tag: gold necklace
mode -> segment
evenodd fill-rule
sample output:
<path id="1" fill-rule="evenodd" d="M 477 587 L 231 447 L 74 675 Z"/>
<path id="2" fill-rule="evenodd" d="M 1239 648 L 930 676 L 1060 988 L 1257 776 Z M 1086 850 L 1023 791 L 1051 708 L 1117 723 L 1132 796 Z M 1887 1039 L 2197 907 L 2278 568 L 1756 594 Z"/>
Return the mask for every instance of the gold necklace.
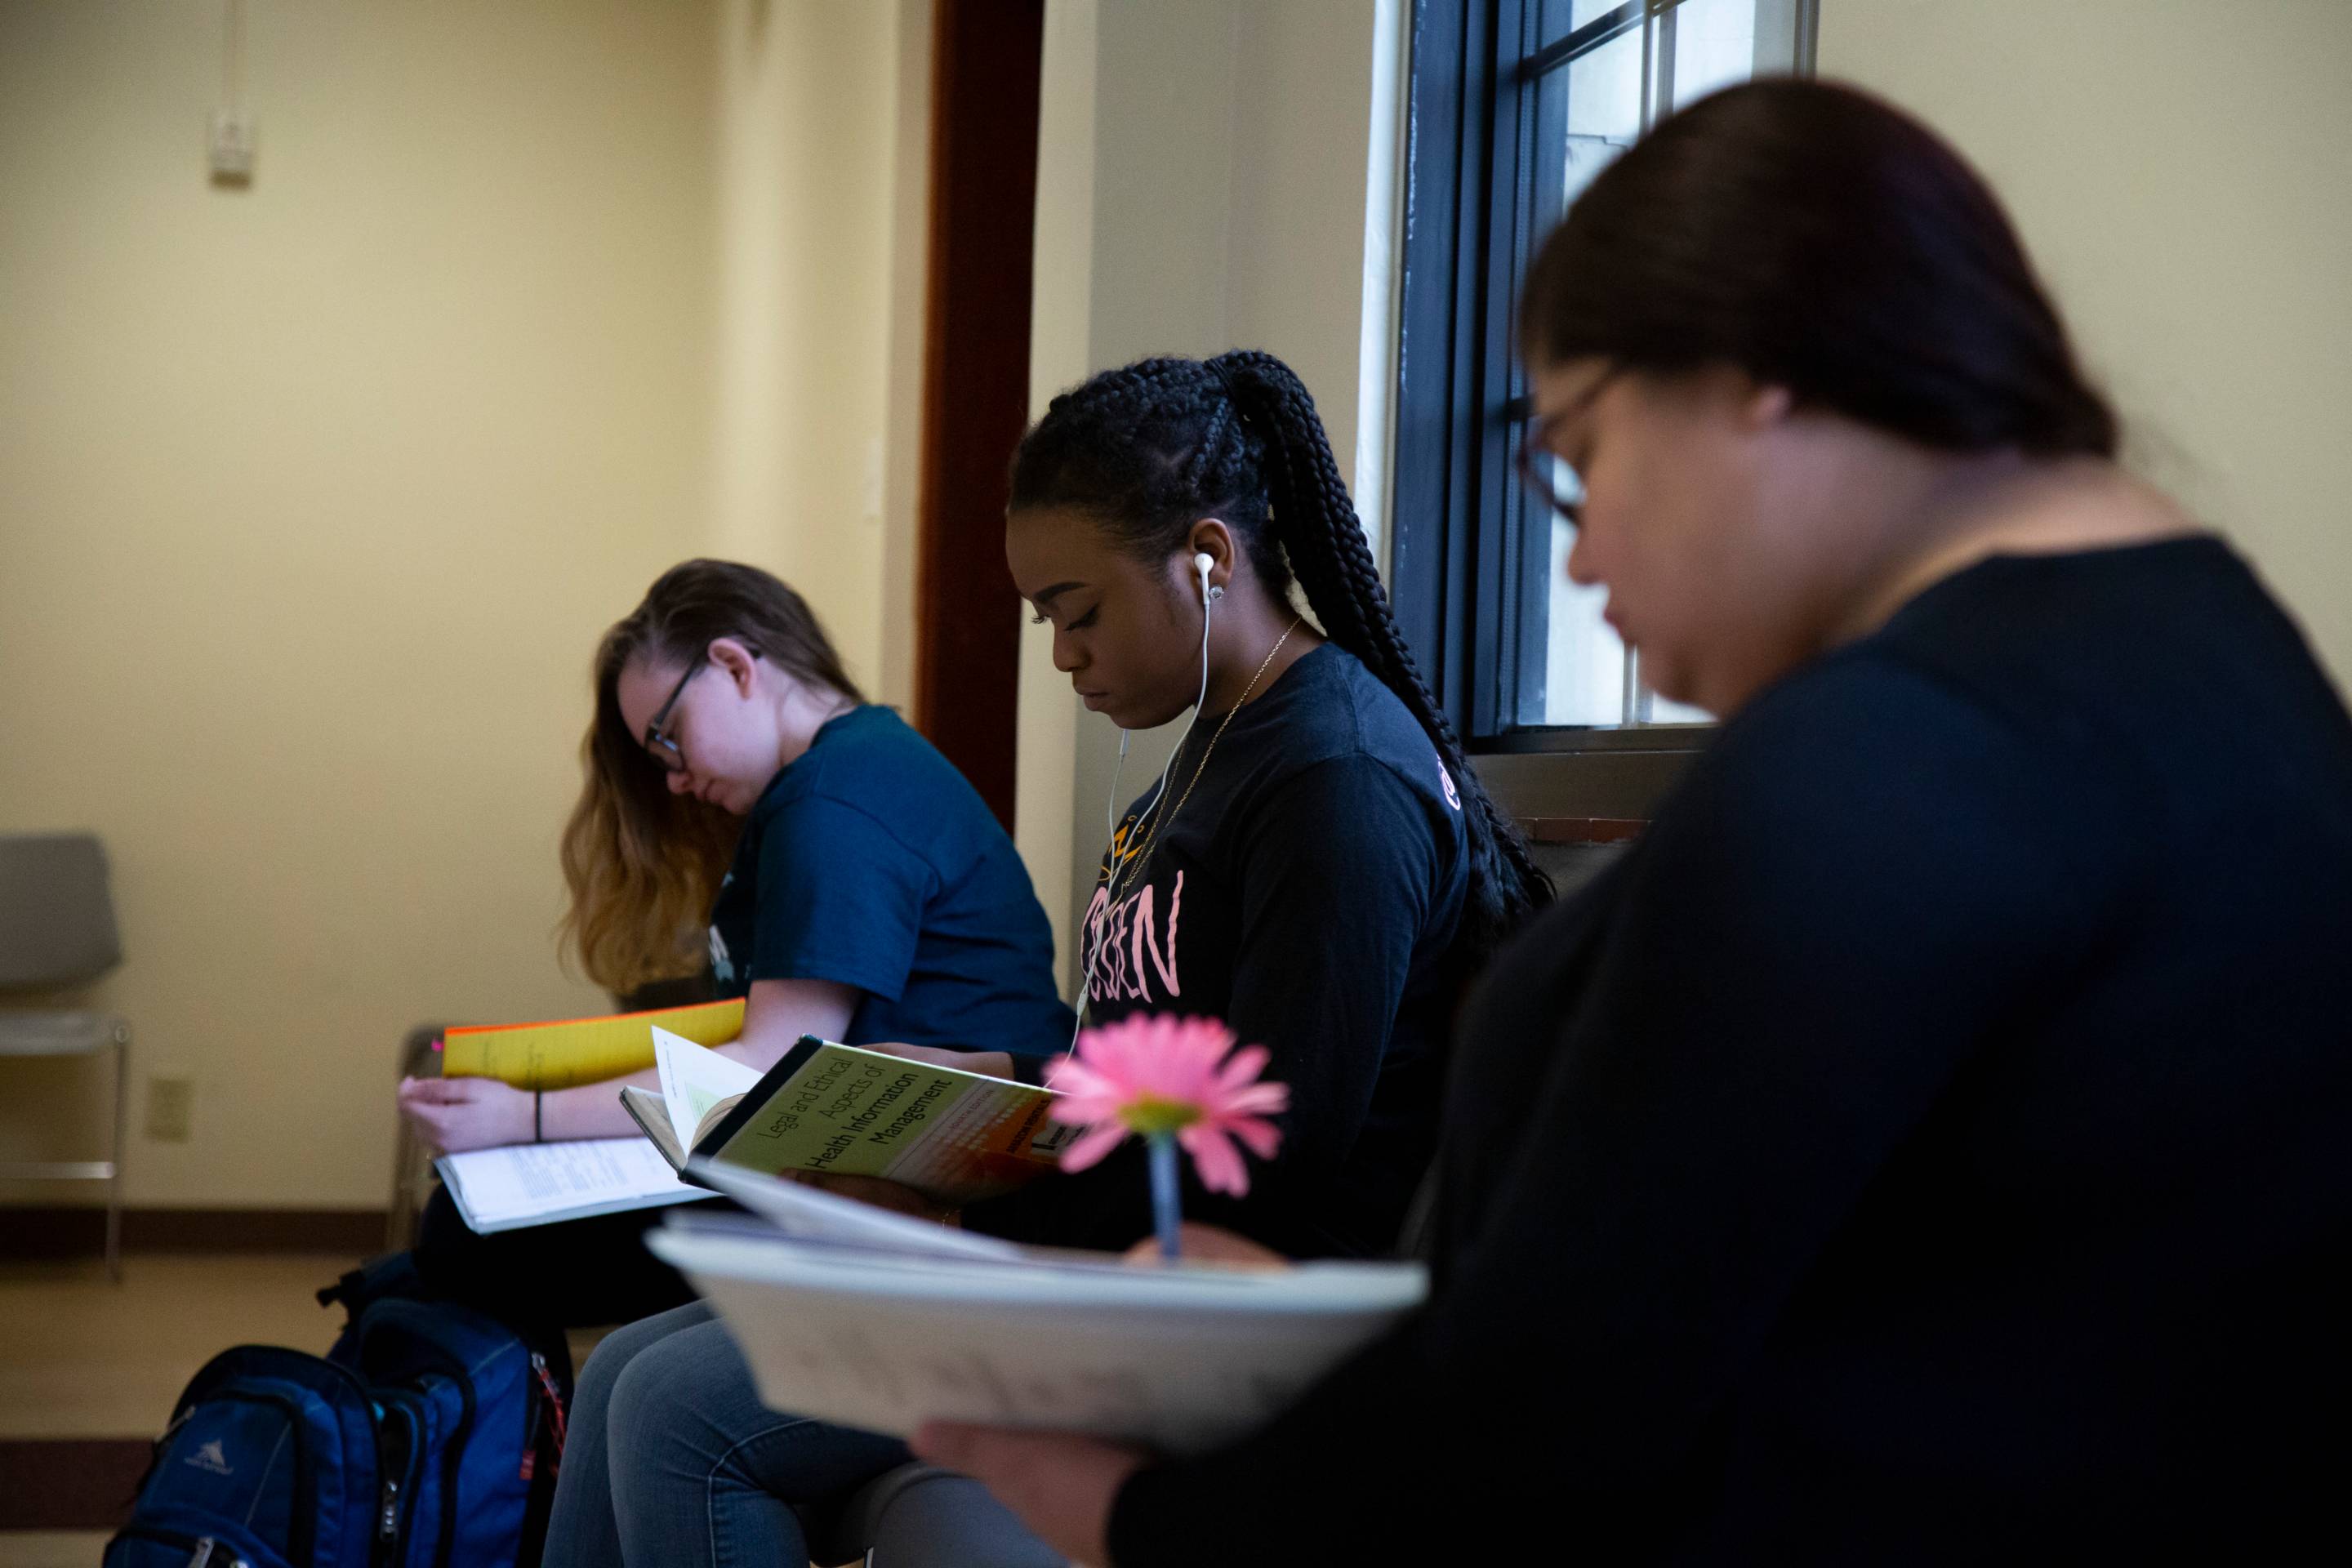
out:
<path id="1" fill-rule="evenodd" d="M 1144 844 L 1132 861 L 1124 881 L 1116 881 L 1105 913 L 1133 889 L 1165 822 L 1179 814 L 1200 781 L 1222 735 L 1252 696 L 1264 675 L 1302 618 L 1295 616 L 1254 674 L 1236 704 L 1220 722 L 1174 809 L 1160 811 L 1160 801 L 1156 799 L 1150 808 L 1151 826 Z"/>

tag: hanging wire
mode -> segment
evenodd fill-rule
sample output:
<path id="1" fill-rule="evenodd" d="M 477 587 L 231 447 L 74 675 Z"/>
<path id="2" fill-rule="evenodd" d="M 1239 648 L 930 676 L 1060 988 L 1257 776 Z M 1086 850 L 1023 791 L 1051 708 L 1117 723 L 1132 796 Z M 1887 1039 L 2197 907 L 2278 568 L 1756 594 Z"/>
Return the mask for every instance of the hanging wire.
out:
<path id="1" fill-rule="evenodd" d="M 225 41 L 223 68 L 223 108 L 234 112 L 242 109 L 243 58 L 245 25 L 244 0 L 225 0 Z"/>

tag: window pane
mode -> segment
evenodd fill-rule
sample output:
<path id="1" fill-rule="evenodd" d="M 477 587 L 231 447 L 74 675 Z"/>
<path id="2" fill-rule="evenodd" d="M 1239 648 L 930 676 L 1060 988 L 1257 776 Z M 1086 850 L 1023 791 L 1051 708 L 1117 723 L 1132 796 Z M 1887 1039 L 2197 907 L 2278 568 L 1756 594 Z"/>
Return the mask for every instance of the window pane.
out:
<path id="1" fill-rule="evenodd" d="M 1579 587 L 1567 580 L 1565 568 L 1574 530 L 1538 499 L 1528 496 L 1519 507 L 1517 570 L 1525 575 L 1518 599 L 1522 628 L 1515 723 L 1583 726 L 1621 724 L 1631 718 L 1623 645 L 1601 618 L 1606 591 Z M 1549 74 L 1537 85 L 1538 153 L 1533 233 L 1547 234 L 1593 177 L 1639 136 L 1643 114 L 1643 30 L 1636 27 Z M 1559 467 L 1559 489 L 1575 494 L 1573 472 Z M 1524 428 L 1514 432 L 1514 443 L 1524 440 Z"/>
<path id="2" fill-rule="evenodd" d="M 1547 46 L 1585 26 L 1620 8 L 1625 0 L 1541 0 L 1538 47 Z"/>
<path id="3" fill-rule="evenodd" d="M 1715 722 L 1715 716 L 1699 708 L 1672 701 L 1651 691 L 1644 687 L 1641 694 L 1637 721 L 1645 724 L 1704 724 Z"/>
<path id="4" fill-rule="evenodd" d="M 1605 165 L 1637 139 L 1642 129 L 1643 48 L 1642 29 L 1635 28 L 1542 77 L 1534 89 L 1538 149 L 1531 170 L 1535 183 L 1528 233 L 1538 237 L 1549 232 L 1582 189 Z"/>
<path id="5" fill-rule="evenodd" d="M 1521 723 L 1586 726 L 1619 724 L 1625 721 L 1626 648 L 1601 617 L 1608 601 L 1605 588 L 1577 586 L 1567 576 L 1567 563 L 1575 531 L 1564 520 L 1554 517 L 1550 524 L 1548 570 L 1549 635 L 1545 646 L 1545 671 L 1539 708 L 1520 713 Z"/>
<path id="6" fill-rule="evenodd" d="M 1536 87 L 1537 157 L 1532 167 L 1534 234 L 1546 234 L 1595 175 L 1642 134 L 1645 117 L 1753 75 L 1758 0 L 1683 0 L 1683 4 L 1547 74 Z M 1514 721 L 1520 724 L 1568 726 L 1707 722 L 1708 715 L 1650 693 L 1622 642 L 1601 618 L 1607 591 L 1571 584 L 1565 574 L 1574 529 L 1539 499 L 1528 497 L 1516 508 L 1519 665 Z M 1545 0 L 1544 26 L 1549 38 L 1614 10 L 1605 0 Z M 1573 494 L 1573 476 L 1561 469 L 1562 489 Z"/>
<path id="7" fill-rule="evenodd" d="M 1748 79 L 1754 73 L 1757 0 L 1685 0 L 1673 13 L 1673 106 L 1686 105 L 1724 86 Z"/>

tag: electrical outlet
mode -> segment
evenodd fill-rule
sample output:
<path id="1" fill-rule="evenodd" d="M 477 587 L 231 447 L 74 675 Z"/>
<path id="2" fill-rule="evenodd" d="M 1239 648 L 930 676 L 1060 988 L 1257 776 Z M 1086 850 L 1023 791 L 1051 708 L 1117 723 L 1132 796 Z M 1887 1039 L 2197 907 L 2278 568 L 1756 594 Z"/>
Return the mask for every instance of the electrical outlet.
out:
<path id="1" fill-rule="evenodd" d="M 212 177 L 215 184 L 244 185 L 251 183 L 255 149 L 255 128 L 251 115 L 241 110 L 218 110 L 212 114 L 208 147 Z"/>
<path id="2" fill-rule="evenodd" d="M 145 1135 L 151 1142 L 188 1142 L 192 1133 L 194 1080 L 183 1078 L 150 1077 L 147 1086 Z"/>

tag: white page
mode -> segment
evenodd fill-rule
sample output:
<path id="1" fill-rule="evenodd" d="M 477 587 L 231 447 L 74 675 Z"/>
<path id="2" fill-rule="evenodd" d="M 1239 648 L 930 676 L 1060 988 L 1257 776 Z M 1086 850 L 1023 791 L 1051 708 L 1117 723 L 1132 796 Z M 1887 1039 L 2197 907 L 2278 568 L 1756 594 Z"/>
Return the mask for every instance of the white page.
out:
<path id="1" fill-rule="evenodd" d="M 697 1177 L 776 1226 L 783 1235 L 881 1249 L 941 1256 L 1018 1258 L 1024 1251 L 1016 1244 L 899 1214 L 774 1176 L 698 1156 L 688 1164 Z"/>
<path id="2" fill-rule="evenodd" d="M 714 1193 L 679 1182 L 651 1141 L 634 1135 L 628 1137 L 504 1146 L 441 1156 L 436 1163 L 469 1226 L 483 1234 L 551 1221 L 708 1198 Z"/>
<path id="3" fill-rule="evenodd" d="M 1286 1408 L 1321 1374 L 1396 1322 L 1426 1295 L 1426 1273 L 1419 1265 L 1319 1263 L 1282 1270 L 1126 1268 L 911 1258 L 670 1226 L 647 1237 L 649 1247 L 688 1274 L 724 1319 L 770 1407 L 901 1436 L 935 1419 L 1084 1432 L 1187 1455 L 1240 1437 Z"/>
<path id="4" fill-rule="evenodd" d="M 715 1104 L 726 1098 L 749 1092 L 764 1076 L 753 1068 L 653 1025 L 652 1035 L 661 1090 L 682 1150 L 692 1151 L 697 1129 Z"/>

